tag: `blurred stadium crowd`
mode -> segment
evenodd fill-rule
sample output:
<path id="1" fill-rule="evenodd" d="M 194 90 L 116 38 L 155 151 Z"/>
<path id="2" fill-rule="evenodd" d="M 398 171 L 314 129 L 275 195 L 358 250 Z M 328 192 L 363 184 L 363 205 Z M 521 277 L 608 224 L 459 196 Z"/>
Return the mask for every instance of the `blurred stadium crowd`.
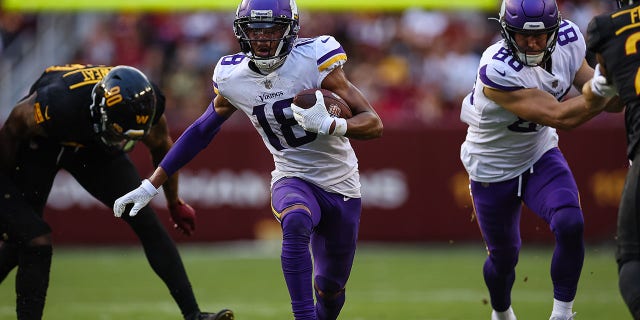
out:
<path id="1" fill-rule="evenodd" d="M 301 38 L 329 34 L 335 36 L 341 43 L 350 57 L 345 69 L 353 81 L 363 90 L 383 119 L 387 128 L 398 126 L 444 126 L 459 125 L 459 108 L 461 100 L 471 90 L 482 51 L 500 36 L 497 22 L 487 18 L 496 17 L 498 12 L 463 11 L 432 11 L 416 8 L 395 12 L 308 12 L 301 8 Z M 32 42 L 49 41 L 40 57 L 47 56 L 47 52 L 64 51 L 52 64 L 83 63 L 115 65 L 122 64 L 134 66 L 142 70 L 163 88 L 168 100 L 167 118 L 173 128 L 183 128 L 200 115 L 212 98 L 211 77 L 215 64 L 221 56 L 240 51 L 232 30 L 234 12 L 223 11 L 219 12 L 139 13 L 128 12 L 44 13 L 0 12 L 0 74 L 15 73 L 27 74 L 25 68 L 31 68 L 32 82 L 42 70 L 42 66 L 25 60 L 30 58 L 24 51 L 35 50 Z M 588 22 L 595 15 L 612 9 L 615 2 L 602 0 L 577 0 L 573 1 L 558 1 L 563 16 L 576 22 L 585 35 Z M 241 117 L 232 117 L 234 125 L 250 125 Z M 15 101 L 8 105 L 1 105 L 0 109 L 11 107 Z M 20 64 L 26 66 L 19 70 L 14 67 Z M 6 79 L 5 83 L 20 84 Z M 44 31 L 52 33 L 43 37 Z"/>

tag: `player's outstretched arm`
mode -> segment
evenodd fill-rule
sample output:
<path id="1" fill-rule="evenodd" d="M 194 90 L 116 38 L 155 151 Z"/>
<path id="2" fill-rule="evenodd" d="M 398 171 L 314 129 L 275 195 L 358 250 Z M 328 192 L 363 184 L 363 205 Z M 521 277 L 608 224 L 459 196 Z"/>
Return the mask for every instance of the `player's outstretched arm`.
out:
<path id="1" fill-rule="evenodd" d="M 596 108 L 605 103 L 605 107 L 604 111 L 614 113 L 623 111 L 625 107 L 618 95 L 618 91 L 616 86 L 610 82 L 606 75 L 606 70 L 601 63 L 603 60 L 602 55 L 598 54 L 596 56 L 599 63 L 595 66 L 593 75 L 582 87 L 582 93 L 584 96 L 588 108 Z"/>
<path id="2" fill-rule="evenodd" d="M 149 178 L 144 180 L 138 188 L 126 194 L 115 201 L 113 210 L 116 217 L 120 217 L 124 212 L 127 204 L 135 204 L 128 215 L 135 216 L 140 209 L 147 205 L 152 198 L 158 193 L 157 189 L 166 182 L 169 178 L 198 154 L 201 150 L 205 148 L 216 135 L 224 121 L 236 110 L 227 100 L 220 96 L 217 96 L 204 113 L 193 123 L 189 126 L 181 136 L 173 145 L 154 172 Z"/>
<path id="3" fill-rule="evenodd" d="M 178 196 L 179 172 L 176 172 L 168 177 L 163 179 L 162 186 L 173 223 L 174 228 L 186 235 L 191 235 L 195 230 L 196 215 L 195 210 Z M 166 155 L 173 145 L 173 141 L 170 135 L 166 118 L 163 114 L 158 122 L 151 129 L 149 133 L 143 141 L 147 146 L 151 154 L 154 167 L 157 167 L 160 162 Z"/>
<path id="4" fill-rule="evenodd" d="M 157 167 L 172 147 L 174 142 L 170 136 L 166 118 L 163 114 L 156 125 L 153 126 L 143 141 L 149 149 L 154 167 Z M 162 183 L 163 189 L 168 205 L 176 204 L 179 200 L 178 193 L 178 187 L 179 175 L 178 172 L 169 177 Z"/>
<path id="5" fill-rule="evenodd" d="M 485 86 L 483 90 L 486 96 L 504 108 L 515 114 L 520 118 L 531 122 L 559 129 L 568 130 L 575 128 L 602 112 L 603 106 L 596 109 L 589 109 L 586 105 L 584 97 L 581 95 L 561 102 L 556 100 L 554 96 L 545 91 L 534 88 L 528 88 L 511 91 L 505 91 L 492 88 Z"/>
<path id="6" fill-rule="evenodd" d="M 542 125 L 548 126 L 559 129 L 569 130 L 577 127 L 596 116 L 604 110 L 607 105 L 601 104 L 587 104 L 584 94 L 563 101 L 559 101 L 553 96 L 547 92 L 536 88 L 528 88 L 511 91 L 506 91 L 484 86 L 483 91 L 486 96 L 504 108 L 515 114 L 522 119 Z M 587 85 L 591 82 L 587 80 L 595 73 L 584 61 L 581 67 L 576 74 L 576 78 L 574 83 L 579 89 L 581 84 Z"/>

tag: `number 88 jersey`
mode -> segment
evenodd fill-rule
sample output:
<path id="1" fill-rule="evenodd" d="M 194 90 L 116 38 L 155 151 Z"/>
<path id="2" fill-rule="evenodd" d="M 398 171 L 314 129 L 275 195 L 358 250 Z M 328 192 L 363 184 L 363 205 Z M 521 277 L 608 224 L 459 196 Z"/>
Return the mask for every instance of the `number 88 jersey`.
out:
<path id="1" fill-rule="evenodd" d="M 500 40 L 485 50 L 481 58 L 474 89 L 463 100 L 460 119 L 468 125 L 466 138 L 461 148 L 461 159 L 472 180 L 482 182 L 498 182 L 517 177 L 531 167 L 548 150 L 558 145 L 558 137 L 555 129 L 527 121 L 497 104 L 484 95 L 483 88 L 487 87 L 505 91 L 513 91 L 526 88 L 535 88 L 548 92 L 559 100 L 563 99 L 571 88 L 576 73 L 584 61 L 586 46 L 584 38 L 575 24 L 567 20 L 562 20 L 558 32 L 557 45 L 551 56 L 551 72 L 540 66 L 529 67 L 522 64 L 516 59 L 508 48 L 504 40 Z"/>

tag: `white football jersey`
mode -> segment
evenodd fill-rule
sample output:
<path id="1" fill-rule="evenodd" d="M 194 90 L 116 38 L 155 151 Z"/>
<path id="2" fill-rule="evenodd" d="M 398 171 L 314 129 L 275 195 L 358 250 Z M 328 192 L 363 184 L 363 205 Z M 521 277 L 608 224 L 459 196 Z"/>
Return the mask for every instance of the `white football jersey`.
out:
<path id="1" fill-rule="evenodd" d="M 290 106 L 295 95 L 302 90 L 312 88 L 320 88 L 322 80 L 333 70 L 342 66 L 348 58 L 339 42 L 330 36 L 321 36 L 316 38 L 304 38 L 298 39 L 283 65 L 268 75 L 262 75 L 250 69 L 249 65 L 250 59 L 242 53 L 222 57 L 216 65 L 213 76 L 214 90 L 247 115 L 262 138 L 266 146 L 273 156 L 275 167 L 272 173 L 272 184 L 283 177 L 298 177 L 313 183 L 327 191 L 338 193 L 351 198 L 361 198 L 357 159 L 348 138 L 306 132 L 295 120 Z"/>
<path id="2" fill-rule="evenodd" d="M 560 24 L 556 48 L 551 55 L 552 73 L 539 66 L 533 67 L 524 66 L 513 57 L 504 40 L 499 41 L 485 50 L 480 61 L 475 85 L 471 93 L 466 96 L 462 104 L 461 120 L 468 124 L 466 139 L 461 147 L 461 159 L 471 179 L 480 182 L 495 182 L 504 181 L 518 176 L 530 168 L 548 150 L 558 145 L 558 136 L 555 129 L 524 120 L 487 98 L 483 93 L 483 86 L 508 91 L 526 88 L 536 88 L 546 91 L 560 100 L 570 91 L 576 73 L 581 66 L 585 57 L 586 47 L 584 38 L 575 24 L 565 19 Z"/>

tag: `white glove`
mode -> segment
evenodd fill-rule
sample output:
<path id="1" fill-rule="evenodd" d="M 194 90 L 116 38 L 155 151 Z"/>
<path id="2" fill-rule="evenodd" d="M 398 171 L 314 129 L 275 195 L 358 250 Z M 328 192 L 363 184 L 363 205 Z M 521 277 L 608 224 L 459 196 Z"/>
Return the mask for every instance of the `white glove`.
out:
<path id="1" fill-rule="evenodd" d="M 332 123 L 334 122 L 335 118 L 331 117 L 326 108 L 323 95 L 320 90 L 315 90 L 316 102 L 311 108 L 303 109 L 292 103 L 291 106 L 295 120 L 306 130 L 312 132 L 316 132 L 319 134 L 326 135 L 328 134 Z"/>
<path id="2" fill-rule="evenodd" d="M 615 96 L 617 93 L 617 87 L 613 84 L 608 82 L 605 76 L 601 74 L 600 70 L 600 66 L 598 63 L 595 67 L 594 75 L 590 85 L 591 85 L 591 91 L 598 96 L 607 98 Z"/>
<path id="3" fill-rule="evenodd" d="M 113 209 L 115 217 L 121 217 L 124 211 L 127 204 L 133 203 L 134 205 L 129 213 L 131 217 L 137 215 L 138 211 L 147 205 L 154 196 L 158 194 L 158 190 L 151 183 L 148 179 L 142 181 L 140 186 L 121 197 L 117 199 L 114 203 Z"/>

